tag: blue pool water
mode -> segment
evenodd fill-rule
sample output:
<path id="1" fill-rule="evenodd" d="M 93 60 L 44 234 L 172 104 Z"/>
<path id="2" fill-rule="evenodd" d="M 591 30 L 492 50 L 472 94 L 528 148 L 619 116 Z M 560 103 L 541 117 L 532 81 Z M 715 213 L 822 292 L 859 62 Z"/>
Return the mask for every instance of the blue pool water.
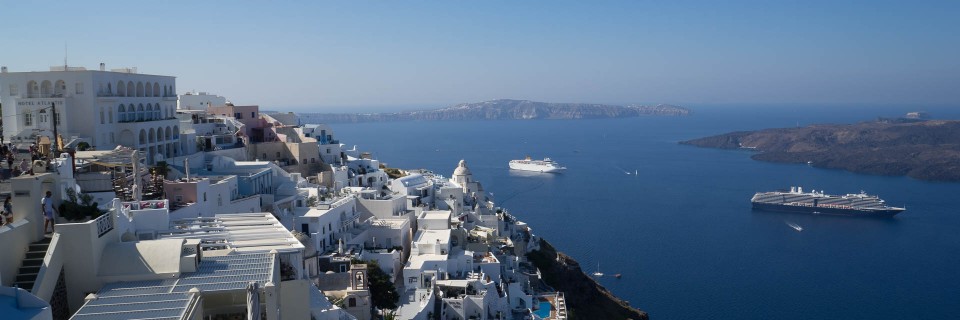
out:
<path id="1" fill-rule="evenodd" d="M 539 305 L 539 309 L 533 312 L 541 318 L 545 319 L 550 316 L 551 310 L 552 307 L 550 303 L 546 301 L 540 300 Z"/>
<path id="2" fill-rule="evenodd" d="M 678 141 L 732 131 L 826 123 L 848 123 L 873 120 L 878 116 L 897 116 L 913 110 L 911 106 L 880 108 L 695 108 L 691 117 L 647 117 L 624 119 L 533 121 L 473 121 L 399 122 L 332 125 L 337 139 L 351 146 L 355 144 L 395 168 L 424 168 L 449 176 L 460 159 L 465 159 L 473 174 L 501 205 L 592 273 L 598 262 L 605 274 L 621 273 L 623 278 L 602 277 L 599 282 L 655 319 L 755 318 L 760 319 L 949 319 L 960 313 L 960 229 L 960 183 L 926 182 L 904 177 L 871 176 L 799 165 L 755 162 L 746 151 L 708 149 L 679 145 Z M 879 195 L 891 205 L 907 207 L 907 211 L 891 219 L 866 219 L 759 212 L 751 211 L 749 199 L 755 192 L 787 188 L 794 185 L 834 193 L 856 193 L 862 190 Z M 551 157 L 569 169 L 564 174 L 523 174 L 507 169 L 509 159 Z M 960 108 L 938 110 L 926 108 L 934 117 L 960 119 Z M 787 222 L 801 225 L 804 232 L 796 232 Z"/>

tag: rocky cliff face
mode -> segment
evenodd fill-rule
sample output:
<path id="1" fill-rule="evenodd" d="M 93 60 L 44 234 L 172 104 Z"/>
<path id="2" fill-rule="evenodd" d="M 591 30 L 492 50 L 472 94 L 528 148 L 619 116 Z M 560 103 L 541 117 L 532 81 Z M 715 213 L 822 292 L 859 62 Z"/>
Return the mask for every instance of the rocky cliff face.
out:
<path id="1" fill-rule="evenodd" d="M 432 110 L 393 113 L 345 114 L 304 113 L 300 115 L 306 123 L 332 123 L 386 121 L 413 120 L 497 120 L 514 119 L 518 120 L 541 119 L 571 119 L 635 117 L 645 115 L 667 115 L 672 116 L 687 115 L 691 112 L 685 108 L 669 105 L 645 106 L 638 105 L 620 106 L 614 105 L 567 103 L 550 103 L 521 100 L 512 100 L 502 99 L 475 103 L 466 103 L 444 108 Z"/>
<path id="2" fill-rule="evenodd" d="M 683 144 L 724 149 L 745 148 L 760 151 L 751 157 L 756 160 L 792 163 L 809 163 L 817 167 L 841 169 L 859 173 L 886 175 L 904 175 L 923 180 L 960 181 L 960 121 L 937 120 L 933 121 L 905 122 L 887 121 L 867 122 L 849 125 L 816 125 L 807 127 L 735 132 L 681 142 Z"/>
<path id="3" fill-rule="evenodd" d="M 541 272 L 545 282 L 556 290 L 564 292 L 568 307 L 568 313 L 571 319 L 625 319 L 644 320 L 648 319 L 647 313 L 634 308 L 614 295 L 582 271 L 578 262 L 566 255 L 558 252 L 546 240 L 541 240 L 540 250 L 529 252 L 527 257 Z"/>

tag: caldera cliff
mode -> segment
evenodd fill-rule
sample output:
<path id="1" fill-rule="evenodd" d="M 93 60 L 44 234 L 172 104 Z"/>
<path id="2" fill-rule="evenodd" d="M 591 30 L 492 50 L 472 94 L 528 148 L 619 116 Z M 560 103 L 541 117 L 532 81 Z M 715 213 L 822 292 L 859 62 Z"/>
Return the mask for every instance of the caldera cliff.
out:
<path id="1" fill-rule="evenodd" d="M 636 117 L 646 115 L 661 115 L 674 116 L 689 115 L 690 111 L 685 108 L 662 104 L 654 106 L 630 105 L 624 106 L 600 104 L 570 103 L 551 103 L 522 100 L 501 99 L 474 103 L 465 103 L 439 109 L 390 113 L 303 113 L 299 115 L 308 123 L 330 123 L 423 120 L 521 120 L 544 119 L 575 119 Z"/>
<path id="2" fill-rule="evenodd" d="M 916 179 L 938 181 L 960 181 L 960 120 L 899 121 L 881 120 L 854 124 L 816 125 L 798 128 L 784 128 L 734 132 L 680 142 L 681 144 L 724 149 L 747 149 L 759 151 L 750 158 L 763 161 L 790 163 L 807 163 L 816 167 L 840 169 L 858 173 L 897 176 L 905 175 Z"/>
<path id="3" fill-rule="evenodd" d="M 570 319 L 623 319 L 644 320 L 649 319 L 647 313 L 632 307 L 624 301 L 618 298 L 582 271 L 578 262 L 563 253 L 557 252 L 555 248 L 546 241 L 540 239 L 540 249 L 527 254 L 528 259 L 539 269 L 546 284 L 565 294 Z"/>

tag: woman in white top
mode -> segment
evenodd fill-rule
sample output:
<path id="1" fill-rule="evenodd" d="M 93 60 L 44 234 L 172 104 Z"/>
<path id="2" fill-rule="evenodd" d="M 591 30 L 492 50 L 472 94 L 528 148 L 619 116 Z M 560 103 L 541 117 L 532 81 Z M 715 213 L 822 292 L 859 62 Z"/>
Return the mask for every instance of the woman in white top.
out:
<path id="1" fill-rule="evenodd" d="M 48 223 L 51 228 L 51 233 L 55 231 L 55 219 L 54 212 L 59 213 L 57 209 L 53 206 L 52 193 L 51 191 L 47 191 L 45 197 L 41 201 L 41 208 L 44 215 L 45 220 L 44 227 L 44 232 L 46 233 Z"/>

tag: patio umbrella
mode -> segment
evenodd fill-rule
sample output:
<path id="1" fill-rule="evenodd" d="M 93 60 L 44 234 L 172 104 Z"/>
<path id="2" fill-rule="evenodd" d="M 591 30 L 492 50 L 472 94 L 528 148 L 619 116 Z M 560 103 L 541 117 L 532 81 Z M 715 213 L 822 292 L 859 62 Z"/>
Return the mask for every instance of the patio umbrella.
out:
<path id="1" fill-rule="evenodd" d="M 260 309 L 259 286 L 257 282 L 252 281 L 246 286 L 247 298 L 247 320 L 260 320 L 261 313 Z"/>

